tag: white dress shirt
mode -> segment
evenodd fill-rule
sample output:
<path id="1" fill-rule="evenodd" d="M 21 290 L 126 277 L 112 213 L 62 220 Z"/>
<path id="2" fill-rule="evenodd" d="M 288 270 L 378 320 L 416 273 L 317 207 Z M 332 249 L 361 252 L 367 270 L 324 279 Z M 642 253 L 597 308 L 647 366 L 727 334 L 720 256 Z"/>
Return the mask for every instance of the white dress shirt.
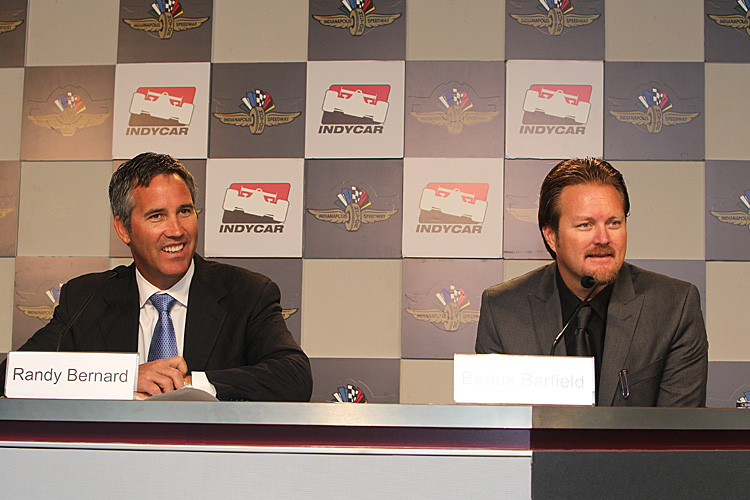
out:
<path id="1" fill-rule="evenodd" d="M 147 360 L 153 334 L 159 315 L 158 311 L 149 299 L 155 293 L 167 293 L 177 300 L 171 308 L 170 313 L 175 333 L 178 355 L 183 357 L 184 347 L 184 337 L 190 286 L 194 273 L 194 262 L 191 262 L 189 269 L 180 281 L 167 290 L 161 290 L 146 280 L 136 267 L 136 278 L 139 294 L 139 305 L 140 309 L 139 318 L 138 351 L 141 362 Z M 204 372 L 192 371 L 192 386 L 216 396 L 216 389 L 208 380 Z"/>

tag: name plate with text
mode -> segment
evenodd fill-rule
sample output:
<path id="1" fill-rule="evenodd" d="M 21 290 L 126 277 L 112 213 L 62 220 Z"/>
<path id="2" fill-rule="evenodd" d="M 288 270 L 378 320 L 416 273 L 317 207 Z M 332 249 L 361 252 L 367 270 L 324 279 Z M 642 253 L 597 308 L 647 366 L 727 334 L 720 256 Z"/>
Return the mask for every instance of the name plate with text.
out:
<path id="1" fill-rule="evenodd" d="M 134 391 L 137 386 L 138 362 L 138 353 L 43 352 L 15 351 L 7 354 L 5 393 L 7 398 L 62 399 L 93 399 L 132 400 Z"/>
<path id="2" fill-rule="evenodd" d="M 505 355 L 499 354 L 480 354 L 474 355 L 454 354 L 454 399 L 456 403 L 482 403 L 538 405 L 584 405 L 589 406 L 595 404 L 594 357 Z"/>

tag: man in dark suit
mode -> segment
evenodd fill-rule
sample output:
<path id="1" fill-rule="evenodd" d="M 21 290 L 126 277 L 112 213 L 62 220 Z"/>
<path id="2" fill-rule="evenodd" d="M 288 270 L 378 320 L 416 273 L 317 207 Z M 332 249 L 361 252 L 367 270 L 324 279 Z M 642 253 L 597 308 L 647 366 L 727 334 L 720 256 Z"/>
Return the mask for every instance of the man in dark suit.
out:
<path id="1" fill-rule="evenodd" d="M 586 158 L 559 162 L 546 177 L 541 187 L 538 222 L 545 244 L 555 262 L 513 280 L 489 288 L 483 294 L 475 352 L 536 355 L 549 354 L 556 336 L 570 319 L 574 326 L 566 330 L 565 339 L 557 348 L 556 354 L 594 356 L 598 406 L 705 406 L 708 345 L 699 294 L 694 285 L 640 269 L 624 262 L 627 243 L 626 218 L 629 211 L 629 199 L 622 175 L 607 162 Z M 584 276 L 590 276 L 595 283 L 591 300 L 574 319 L 572 314 L 590 291 Z M 588 318 L 585 324 L 577 325 L 580 315 Z M 579 325 L 578 342 L 573 331 Z"/>
<path id="2" fill-rule="evenodd" d="M 90 274 L 73 279 L 62 288 L 59 303 L 49 324 L 37 331 L 20 350 L 55 350 L 63 333 L 60 349 L 72 351 L 139 352 L 141 359 L 138 378 L 138 393 L 144 397 L 180 389 L 187 383 L 225 400 L 309 401 L 312 389 L 309 360 L 293 339 L 281 314 L 279 288 L 266 277 L 237 267 L 204 260 L 195 254 L 198 226 L 195 205 L 196 187 L 192 175 L 176 160 L 168 155 L 144 153 L 122 164 L 113 175 L 109 188 L 115 228 L 121 239 L 130 247 L 134 264 L 107 272 Z M 65 327 L 82 306 L 86 309 L 65 333 Z M 161 300 L 167 300 L 166 312 L 159 309 Z"/>

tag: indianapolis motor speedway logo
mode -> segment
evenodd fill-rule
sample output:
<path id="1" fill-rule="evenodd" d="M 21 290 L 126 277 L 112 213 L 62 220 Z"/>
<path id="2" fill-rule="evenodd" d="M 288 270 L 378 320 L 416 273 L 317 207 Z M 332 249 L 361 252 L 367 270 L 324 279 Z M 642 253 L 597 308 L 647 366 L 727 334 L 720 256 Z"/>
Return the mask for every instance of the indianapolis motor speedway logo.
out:
<path id="1" fill-rule="evenodd" d="M 356 386 L 348 383 L 347 385 L 338 387 L 336 391 L 332 393 L 333 398 L 331 402 L 348 403 L 366 403 L 368 402 L 365 394 L 363 390 Z"/>
<path id="2" fill-rule="evenodd" d="M 384 210 L 377 210 L 372 208 L 372 199 L 365 190 L 355 185 L 341 189 L 334 199 L 335 208 L 329 209 L 308 209 L 307 211 L 317 219 L 326 222 L 341 224 L 349 232 L 355 232 L 359 230 L 362 224 L 367 224 L 385 221 L 398 212 L 398 209 Z"/>
<path id="3" fill-rule="evenodd" d="M 64 284 L 60 283 L 49 288 L 45 293 L 45 297 L 48 303 L 34 306 L 25 306 L 18 303 L 17 307 L 23 314 L 29 317 L 38 319 L 46 322 L 52 318 L 55 307 L 59 304 L 60 293 L 63 285 Z M 21 292 L 22 296 L 27 294 Z"/>
<path id="4" fill-rule="evenodd" d="M 194 18 L 190 18 L 183 16 L 184 12 L 180 4 L 179 0 L 157 0 L 151 4 L 151 8 L 147 13 L 152 17 L 141 19 L 123 19 L 123 21 L 133 29 L 157 34 L 159 39 L 169 39 L 173 36 L 174 32 L 184 31 L 196 28 L 200 26 L 210 18 L 208 17 Z"/>
<path id="5" fill-rule="evenodd" d="M 0 34 L 8 33 L 14 30 L 24 22 L 23 20 L 18 20 L 16 21 L 0 21 Z"/>
<path id="6" fill-rule="evenodd" d="M 74 135 L 77 130 L 102 124 L 112 114 L 108 112 L 95 112 L 87 109 L 86 103 L 93 103 L 87 92 L 82 87 L 67 86 L 54 90 L 46 102 L 34 103 L 37 107 L 32 107 L 30 111 L 45 110 L 40 113 L 31 113 L 26 117 L 38 126 L 55 130 L 66 137 Z M 100 111 L 107 111 L 103 106 L 99 106 Z"/>
<path id="7" fill-rule="evenodd" d="M 322 107 L 323 113 L 318 134 L 382 134 L 389 106 L 388 99 L 390 91 L 390 85 L 371 85 L 341 84 L 339 85 L 331 85 L 325 93 Z"/>
<path id="8" fill-rule="evenodd" d="M 287 124 L 292 122 L 296 117 L 300 116 L 301 112 L 283 112 L 273 111 L 276 107 L 275 103 L 270 94 L 257 88 L 254 92 L 249 92 L 243 97 L 239 106 L 242 112 L 234 113 L 213 113 L 213 116 L 219 119 L 222 123 L 242 127 L 247 127 L 251 134 L 256 135 L 262 134 L 266 126 L 274 126 Z"/>
<path id="9" fill-rule="evenodd" d="M 740 202 L 736 205 L 741 209 L 728 212 L 711 211 L 710 213 L 721 222 L 741 226 L 746 226 L 750 230 L 750 190 L 746 190 L 739 198 Z"/>
<path id="10" fill-rule="evenodd" d="M 740 30 L 744 30 L 747 35 L 750 36 L 750 0 L 736 0 L 736 2 L 726 2 L 729 4 L 734 5 L 734 10 L 738 13 L 729 15 L 707 14 L 710 19 L 720 26 Z M 712 4 L 716 4 L 718 2 L 711 2 Z M 711 7 L 707 4 L 707 8 Z"/>
<path id="11" fill-rule="evenodd" d="M 219 233 L 283 233 L 289 207 L 289 193 L 292 185 L 285 183 L 233 183 L 226 189 L 222 207 L 223 211 L 222 223 L 219 227 Z"/>
<path id="12" fill-rule="evenodd" d="M 196 91 L 195 87 L 140 87 L 133 93 L 129 109 L 130 115 L 129 126 L 126 130 L 126 135 L 187 135 L 194 111 L 194 100 Z"/>
<path id="13" fill-rule="evenodd" d="M 4 200 L 0 204 L 0 219 L 7 217 L 15 211 L 15 205 L 17 202 L 17 197 L 12 195 L 7 195 L 9 196 L 4 196 L 0 198 L 0 199 Z"/>
<path id="14" fill-rule="evenodd" d="M 547 34 L 554 36 L 562 35 L 564 28 L 574 28 L 591 24 L 602 15 L 600 14 L 583 15 L 573 13 L 574 8 L 573 3 L 569 0 L 539 0 L 537 8 L 541 13 L 529 14 L 510 14 L 508 15 L 522 25 L 535 27 L 541 31 L 546 30 Z"/>
<path id="15" fill-rule="evenodd" d="M 670 97 L 671 89 L 669 92 L 660 85 L 651 87 L 642 91 L 635 100 L 638 109 L 630 111 L 617 111 L 610 109 L 609 113 L 614 116 L 620 121 L 631 124 L 651 134 L 659 134 L 665 126 L 683 125 L 688 123 L 698 116 L 699 112 L 683 113 L 674 111 L 673 103 Z"/>
<path id="16" fill-rule="evenodd" d="M 419 223 L 416 228 L 416 233 L 459 233 L 480 234 L 487 210 L 487 195 L 489 188 L 489 184 L 483 183 L 445 183 L 433 182 L 426 185 L 421 194 Z"/>
<path id="17" fill-rule="evenodd" d="M 469 309 L 470 302 L 464 290 L 457 285 L 448 285 L 442 287 L 434 294 L 433 307 L 419 309 L 407 306 L 406 311 L 419 321 L 426 321 L 447 332 L 454 332 L 466 324 L 479 321 L 479 310 Z M 417 302 L 416 298 L 406 295 L 411 300 Z"/>
<path id="18" fill-rule="evenodd" d="M 467 84 L 456 82 L 450 82 L 435 89 L 430 97 L 426 99 L 414 99 L 415 103 L 411 107 L 410 115 L 415 117 L 418 121 L 432 125 L 445 127 L 450 134 L 460 134 L 465 126 L 470 126 L 489 122 L 500 113 L 496 108 L 499 98 L 478 99 L 476 93 Z"/>
<path id="19" fill-rule="evenodd" d="M 351 36 L 360 36 L 365 33 L 366 28 L 376 28 L 390 24 L 400 17 L 402 13 L 384 14 L 374 14 L 375 6 L 372 0 L 341 0 L 339 9 L 343 14 L 329 15 L 312 15 L 314 19 L 324 26 L 341 29 L 348 29 Z"/>
<path id="20" fill-rule="evenodd" d="M 584 85 L 532 84 L 526 92 L 523 104 L 524 115 L 519 133 L 544 135 L 585 134 L 591 106 L 590 101 L 593 86 Z"/>

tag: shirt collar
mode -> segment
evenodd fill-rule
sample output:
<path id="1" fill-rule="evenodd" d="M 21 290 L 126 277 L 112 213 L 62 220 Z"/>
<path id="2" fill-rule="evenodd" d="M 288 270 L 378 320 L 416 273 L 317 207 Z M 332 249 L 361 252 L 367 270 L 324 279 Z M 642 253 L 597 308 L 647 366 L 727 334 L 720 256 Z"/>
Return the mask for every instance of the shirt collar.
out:
<path id="1" fill-rule="evenodd" d="M 590 300 L 589 304 L 597 315 L 601 318 L 606 318 L 608 306 L 613 288 L 613 284 L 609 284 L 601 290 Z M 558 269 L 556 267 L 556 275 L 557 283 L 561 299 L 561 302 L 566 301 L 575 307 L 582 302 L 566 285 Z"/>
<path id="2" fill-rule="evenodd" d="M 189 294 L 190 285 L 194 274 L 194 261 L 193 259 L 186 273 L 177 283 L 167 290 L 161 290 L 146 280 L 136 267 L 136 278 L 139 294 L 139 306 L 142 308 L 154 293 L 168 293 L 182 305 L 187 307 Z"/>

